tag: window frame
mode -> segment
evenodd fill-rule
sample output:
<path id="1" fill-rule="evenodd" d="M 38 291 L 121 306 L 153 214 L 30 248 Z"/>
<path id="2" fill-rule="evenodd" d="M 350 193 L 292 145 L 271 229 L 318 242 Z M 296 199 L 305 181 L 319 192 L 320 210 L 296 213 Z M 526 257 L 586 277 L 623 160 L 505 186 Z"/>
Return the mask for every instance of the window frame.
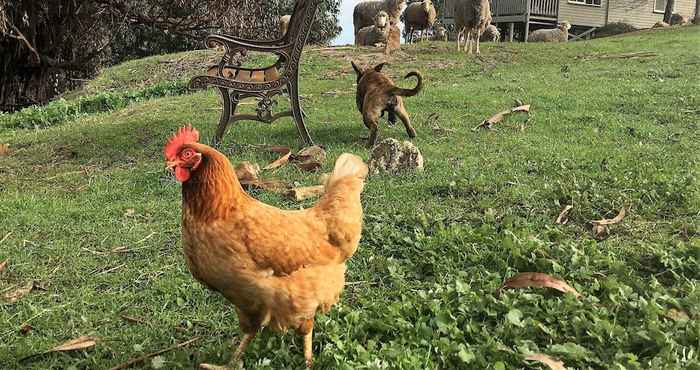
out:
<path id="1" fill-rule="evenodd" d="M 595 3 L 589 4 L 588 5 L 587 0 L 566 0 L 569 4 L 585 6 L 594 7 L 602 7 L 602 0 L 590 0 L 594 2 L 598 2 L 596 5 Z"/>
<path id="2" fill-rule="evenodd" d="M 654 14 L 664 14 L 665 12 L 666 2 L 667 4 L 668 0 L 665 0 L 663 8 L 664 9 L 658 10 L 656 7 L 657 0 L 654 0 L 652 6 L 652 10 Z M 674 7 L 672 13 L 675 13 L 677 9 L 677 5 L 674 1 Z"/>

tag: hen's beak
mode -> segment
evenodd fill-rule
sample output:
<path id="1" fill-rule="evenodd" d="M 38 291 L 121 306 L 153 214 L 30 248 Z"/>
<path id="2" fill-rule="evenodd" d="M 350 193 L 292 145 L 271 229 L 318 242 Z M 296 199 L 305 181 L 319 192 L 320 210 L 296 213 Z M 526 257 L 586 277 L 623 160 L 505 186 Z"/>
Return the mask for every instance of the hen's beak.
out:
<path id="1" fill-rule="evenodd" d="M 178 164 L 178 162 L 176 161 L 166 161 L 166 168 L 170 173 L 174 173 L 175 168 Z"/>

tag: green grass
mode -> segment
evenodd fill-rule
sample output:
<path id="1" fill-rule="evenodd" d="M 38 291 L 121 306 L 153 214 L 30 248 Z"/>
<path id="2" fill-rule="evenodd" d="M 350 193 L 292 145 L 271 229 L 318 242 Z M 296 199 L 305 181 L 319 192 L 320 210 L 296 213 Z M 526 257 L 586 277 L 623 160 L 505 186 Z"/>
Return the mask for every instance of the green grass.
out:
<path id="1" fill-rule="evenodd" d="M 370 177 L 364 194 L 365 226 L 359 251 L 349 262 L 348 285 L 339 304 L 317 319 L 314 346 L 317 368 L 508 369 L 529 367 L 524 355 L 538 351 L 559 358 L 570 368 L 700 369 L 700 269 L 700 196 L 698 177 L 700 166 L 700 63 L 700 33 L 696 26 L 567 44 L 483 44 L 482 59 L 454 53 L 454 45 L 438 43 L 406 48 L 385 70 L 397 79 L 415 67 L 425 74 L 425 92 L 405 100 L 419 135 L 414 141 L 426 157 L 425 173 Z M 0 260 L 10 260 L 0 279 L 0 294 L 33 279 L 43 288 L 0 310 L 0 368 L 107 368 L 199 335 L 203 338 L 190 346 L 163 354 L 164 368 L 191 368 L 201 362 L 225 363 L 230 357 L 230 343 L 239 333 L 232 305 L 195 282 L 185 267 L 180 245 L 180 186 L 164 172 L 161 148 L 170 133 L 188 121 L 210 139 L 219 115 L 219 99 L 212 91 L 136 102 L 113 112 L 79 116 L 77 120 L 41 130 L 0 128 L 0 143 L 10 143 L 10 154 L 0 160 Z M 313 137 L 328 148 L 327 172 L 340 152 L 352 152 L 368 158 L 363 139 L 367 134 L 354 105 L 354 77 L 348 60 L 370 60 L 367 50 L 307 51 L 301 64 L 303 103 Z M 201 59 L 202 51 L 130 62 L 107 70 L 87 87 L 87 94 L 123 89 L 134 90 L 198 73 L 189 69 L 177 77 L 152 60 Z M 230 130 L 224 144 L 231 161 L 251 160 L 261 164 L 274 158 L 252 150 L 248 144 L 300 145 L 292 123 L 287 118 L 271 126 L 244 121 Z M 292 334 L 263 333 L 245 355 L 246 368 L 303 368 L 301 341 Z M 543 289 L 522 289 L 494 294 L 505 279 L 525 270 L 545 272 L 566 280 L 584 296 L 580 299 Z M 102 338 L 95 348 L 82 352 L 47 354 L 19 364 L 18 359 L 47 349 L 82 334 Z M 489 131 L 471 131 L 481 120 L 512 105 L 515 98 L 532 105 L 532 117 L 512 116 Z M 603 242 L 592 239 L 589 220 L 613 217 L 626 204 L 630 213 Z M 288 167 L 273 176 L 312 185 L 317 176 Z M 638 59 L 595 59 L 596 55 L 650 50 L 658 56 Z M 255 193 L 264 202 L 290 208 L 300 206 L 275 194 Z M 382 125 L 380 136 L 405 139 L 403 127 Z M 568 225 L 553 224 L 560 210 L 567 204 L 574 204 Z M 669 309 L 686 311 L 691 320 L 668 319 Z M 35 328 L 24 336 L 18 333 L 24 322 Z M 122 315 L 140 318 L 140 323 L 127 322 Z M 453 133 L 433 131 L 434 124 Z M 440 114 L 436 122 L 427 120 L 432 113 Z"/>

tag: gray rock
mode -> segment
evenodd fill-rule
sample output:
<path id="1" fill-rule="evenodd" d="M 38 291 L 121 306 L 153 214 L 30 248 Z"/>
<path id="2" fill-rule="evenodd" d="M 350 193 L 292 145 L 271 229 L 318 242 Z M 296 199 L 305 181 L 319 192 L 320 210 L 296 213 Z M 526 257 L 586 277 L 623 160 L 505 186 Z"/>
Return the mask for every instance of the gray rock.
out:
<path id="1" fill-rule="evenodd" d="M 424 160 L 420 151 L 415 145 L 408 141 L 399 142 L 397 139 L 389 138 L 382 141 L 372 148 L 369 163 L 369 169 L 371 173 L 376 174 L 380 172 L 386 172 L 394 174 L 399 172 L 408 171 L 423 171 Z"/>

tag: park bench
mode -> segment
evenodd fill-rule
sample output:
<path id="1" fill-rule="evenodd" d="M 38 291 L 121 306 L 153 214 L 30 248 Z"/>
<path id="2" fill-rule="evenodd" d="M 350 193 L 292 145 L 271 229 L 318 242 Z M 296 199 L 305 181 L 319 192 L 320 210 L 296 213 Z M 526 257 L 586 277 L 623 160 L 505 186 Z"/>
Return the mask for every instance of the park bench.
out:
<path id="1" fill-rule="evenodd" d="M 230 122 L 242 120 L 252 120 L 265 123 L 271 123 L 282 117 L 293 117 L 300 137 L 308 145 L 314 144 L 305 125 L 299 99 L 299 64 L 302 50 L 306 42 L 320 0 L 297 0 L 289 24 L 287 32 L 278 39 L 266 41 L 244 39 L 228 35 L 211 34 L 206 39 L 207 48 L 223 47 L 224 53 L 219 63 L 209 68 L 207 74 L 193 77 L 188 84 L 193 89 L 201 89 L 211 86 L 217 87 L 221 95 L 223 107 L 218 126 L 212 142 L 213 146 L 219 146 Z M 259 68 L 241 68 L 241 61 L 246 55 L 248 51 L 270 53 L 277 55 L 278 59 L 273 65 Z M 256 114 L 248 114 L 236 113 L 236 109 L 240 101 L 246 98 L 258 98 Z M 278 95 L 287 96 L 290 102 L 291 110 L 272 114 L 272 109 L 276 104 L 274 98 Z"/>

